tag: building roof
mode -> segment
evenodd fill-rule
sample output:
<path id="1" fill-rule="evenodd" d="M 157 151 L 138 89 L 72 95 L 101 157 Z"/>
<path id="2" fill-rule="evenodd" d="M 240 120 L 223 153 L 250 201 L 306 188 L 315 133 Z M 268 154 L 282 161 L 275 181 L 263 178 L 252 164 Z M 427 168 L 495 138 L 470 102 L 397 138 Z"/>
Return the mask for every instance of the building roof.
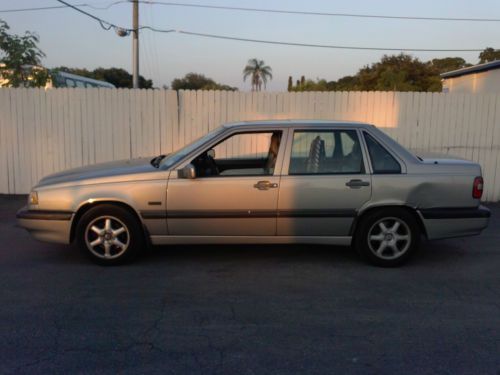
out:
<path id="1" fill-rule="evenodd" d="M 469 74 L 477 73 L 500 68 L 500 60 L 496 60 L 491 62 L 490 62 L 460 69 L 443 73 L 441 74 L 441 78 L 451 78 Z"/>
<path id="2" fill-rule="evenodd" d="M 115 85 L 112 84 L 106 81 L 93 79 L 83 76 L 70 73 L 62 71 L 58 71 L 54 73 L 54 74 L 64 78 L 68 78 L 70 79 L 83 81 L 95 84 L 95 85 L 99 85 L 103 87 L 115 88 Z"/>

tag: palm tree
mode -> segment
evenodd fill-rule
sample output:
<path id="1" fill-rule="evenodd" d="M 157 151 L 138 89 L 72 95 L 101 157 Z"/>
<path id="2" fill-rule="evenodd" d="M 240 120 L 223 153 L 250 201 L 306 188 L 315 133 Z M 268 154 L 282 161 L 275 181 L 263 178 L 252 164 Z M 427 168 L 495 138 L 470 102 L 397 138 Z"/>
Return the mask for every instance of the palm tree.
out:
<path id="1" fill-rule="evenodd" d="M 252 91 L 261 91 L 263 82 L 265 89 L 268 79 L 272 79 L 272 70 L 270 66 L 266 65 L 264 61 L 254 58 L 249 60 L 243 71 L 243 76 L 244 82 L 247 77 L 251 76 Z"/>

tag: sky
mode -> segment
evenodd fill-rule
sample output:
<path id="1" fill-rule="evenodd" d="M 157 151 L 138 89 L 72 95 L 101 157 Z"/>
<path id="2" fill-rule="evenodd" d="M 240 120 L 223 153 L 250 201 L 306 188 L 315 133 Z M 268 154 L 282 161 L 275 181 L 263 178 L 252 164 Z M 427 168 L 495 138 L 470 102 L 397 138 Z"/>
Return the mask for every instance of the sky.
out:
<path id="1" fill-rule="evenodd" d="M 402 48 L 451 49 L 482 49 L 488 47 L 500 48 L 500 22 L 436 22 L 417 20 L 397 20 L 258 13 L 144 4 L 140 5 L 140 25 L 148 25 L 163 29 L 175 29 L 247 38 L 318 44 Z M 165 34 L 144 30 L 140 35 L 140 74 L 153 80 L 155 87 L 170 86 L 171 81 L 190 72 L 202 73 L 218 82 L 235 86 L 242 90 L 250 90 L 250 82 L 243 82 L 242 71 L 249 58 L 263 59 L 273 70 L 273 79 L 267 86 L 268 91 L 286 91 L 288 77 L 293 75 L 294 81 L 303 75 L 311 79 L 324 78 L 329 81 L 354 74 L 362 67 L 377 61 L 386 53 L 396 52 L 343 50 L 269 45 L 234 41 L 210 39 L 173 33 Z M 42 62 L 45 67 L 65 66 L 92 69 L 99 67 L 119 67 L 131 71 L 131 37 L 118 37 L 114 31 L 104 31 L 96 21 L 69 8 L 30 12 L 0 13 L 0 17 L 10 25 L 12 32 L 20 34 L 27 30 L 35 32 L 40 36 L 40 46 L 46 55 Z M 435 17 L 500 18 L 500 2 L 496 0 L 421 0 L 417 1 L 397 0 L 251 0 L 190 0 L 186 3 L 304 11 Z M 82 9 L 112 23 L 131 28 L 132 4 L 125 3 L 113 6 L 106 10 L 99 10 L 86 7 Z M 0 0 L 0 10 L 59 5 L 56 0 Z M 471 63 L 478 63 L 478 52 L 418 52 L 411 54 L 425 61 L 448 56 L 459 56 Z M 100 7 L 110 4 L 115 0 L 66 0 L 72 4 L 85 3 Z"/>

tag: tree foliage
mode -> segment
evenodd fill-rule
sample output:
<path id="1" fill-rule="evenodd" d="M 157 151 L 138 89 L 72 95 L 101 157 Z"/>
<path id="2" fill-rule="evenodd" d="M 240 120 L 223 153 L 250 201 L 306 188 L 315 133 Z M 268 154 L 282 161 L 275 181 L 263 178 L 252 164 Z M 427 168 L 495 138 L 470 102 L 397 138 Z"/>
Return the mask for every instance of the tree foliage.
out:
<path id="1" fill-rule="evenodd" d="M 62 66 L 54 69 L 56 71 L 61 71 L 86 77 L 111 83 L 118 88 L 133 88 L 132 79 L 132 75 L 122 68 L 104 68 L 100 67 L 91 71 L 83 68 L 70 68 Z M 141 75 L 139 75 L 139 87 L 147 89 L 153 87 L 152 80 L 146 79 Z"/>
<path id="2" fill-rule="evenodd" d="M 41 87 L 45 86 L 48 76 L 47 71 L 39 67 L 41 60 L 45 55 L 38 46 L 39 41 L 39 37 L 34 33 L 27 31 L 22 35 L 9 34 L 10 26 L 4 21 L 0 19 L 0 73 L 3 80 L 5 80 L 4 85 L 11 87 Z"/>
<path id="3" fill-rule="evenodd" d="M 473 65 L 468 63 L 461 57 L 447 57 L 439 59 L 435 58 L 428 62 L 431 68 L 435 70 L 435 73 L 440 74 L 451 71 L 471 66 Z"/>
<path id="4" fill-rule="evenodd" d="M 312 80 L 303 78 L 288 91 L 407 91 L 442 91 L 442 85 L 440 75 L 445 72 L 472 66 L 460 57 L 437 58 L 424 62 L 410 55 L 402 53 L 398 55 L 384 55 L 379 62 L 361 68 L 355 75 L 343 77 L 336 81 L 327 81 L 323 79 Z M 493 60 L 500 57 L 500 51 L 489 48 L 482 52 L 479 57 L 481 61 L 486 60 Z"/>
<path id="5" fill-rule="evenodd" d="M 434 73 L 427 63 L 423 63 L 417 58 L 404 54 L 390 56 L 386 55 L 382 57 L 381 61 L 365 67 L 358 72 L 358 84 L 361 90 L 398 91 L 441 91 L 441 84 L 439 76 Z"/>
<path id="6" fill-rule="evenodd" d="M 177 78 L 172 81 L 171 86 L 173 90 L 222 90 L 237 91 L 237 87 L 232 87 L 228 85 L 216 83 L 213 79 L 206 77 L 202 74 L 194 73 L 188 73 L 182 78 Z"/>
<path id="7" fill-rule="evenodd" d="M 272 69 L 270 66 L 266 65 L 264 61 L 254 58 L 249 60 L 243 71 L 243 78 L 244 82 L 249 76 L 251 79 L 252 91 L 261 91 L 262 87 L 262 84 L 264 84 L 264 88 L 266 87 L 267 81 L 273 79 L 272 73 Z"/>
<path id="8" fill-rule="evenodd" d="M 479 58 L 479 63 L 485 63 L 497 60 L 500 60 L 500 50 L 489 47 L 480 53 Z"/>
<path id="9" fill-rule="evenodd" d="M 293 87 L 293 80 L 292 76 L 289 76 L 288 80 L 287 91 L 290 91 L 288 92 L 292 91 Z"/>

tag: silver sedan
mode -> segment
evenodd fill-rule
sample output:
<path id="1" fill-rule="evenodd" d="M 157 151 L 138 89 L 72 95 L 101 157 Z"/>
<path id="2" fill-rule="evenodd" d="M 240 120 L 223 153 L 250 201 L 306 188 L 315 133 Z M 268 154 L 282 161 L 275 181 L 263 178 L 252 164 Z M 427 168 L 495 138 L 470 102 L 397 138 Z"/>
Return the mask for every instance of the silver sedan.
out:
<path id="1" fill-rule="evenodd" d="M 477 235 L 488 226 L 490 211 L 480 204 L 483 186 L 480 165 L 470 161 L 446 159 L 424 159 L 411 153 L 374 126 L 366 124 L 311 120 L 307 121 L 267 121 L 227 124 L 215 130 L 172 154 L 142 159 L 121 161 L 73 169 L 45 177 L 32 189 L 27 206 L 17 213 L 18 223 L 39 240 L 68 244 L 76 240 L 82 250 L 98 263 L 108 265 L 130 261 L 149 244 L 301 243 L 335 245 L 352 245 L 367 261 L 380 266 L 394 266 L 402 264 L 416 251 L 422 235 L 431 240 L 459 236 Z"/>

